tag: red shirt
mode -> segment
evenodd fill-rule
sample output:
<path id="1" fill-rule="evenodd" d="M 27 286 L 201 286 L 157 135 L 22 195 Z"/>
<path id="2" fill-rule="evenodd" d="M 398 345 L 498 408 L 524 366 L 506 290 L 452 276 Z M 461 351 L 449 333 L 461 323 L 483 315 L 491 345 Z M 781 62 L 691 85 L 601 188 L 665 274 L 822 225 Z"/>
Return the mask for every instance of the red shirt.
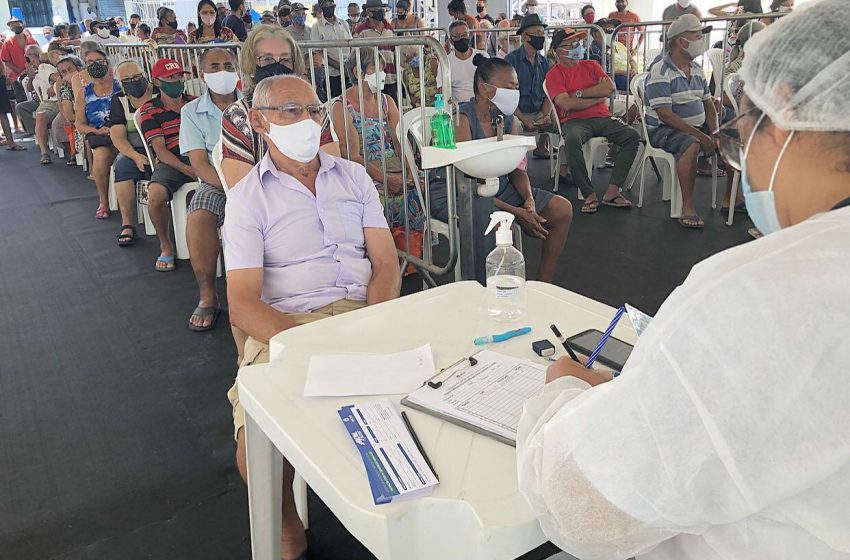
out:
<path id="1" fill-rule="evenodd" d="M 623 14 L 618 11 L 613 11 L 608 16 L 609 19 L 616 19 L 624 23 L 635 23 L 641 21 L 639 16 L 632 11 L 626 10 Z M 630 30 L 632 46 L 626 42 L 629 35 L 626 31 L 621 31 L 618 35 L 618 40 L 631 49 L 635 38 L 640 35 L 640 30 L 644 27 L 632 27 L 625 30 Z"/>
<path id="2" fill-rule="evenodd" d="M 375 30 L 377 34 L 377 30 L 371 18 L 367 18 L 366 20 L 360 23 L 355 27 L 354 32 L 355 36 L 359 34 L 365 30 Z M 385 30 L 393 31 L 394 30 L 389 20 L 384 20 L 383 25 Z"/>
<path id="3" fill-rule="evenodd" d="M 21 45 L 17 40 L 17 36 L 13 36 L 5 40 L 0 48 L 0 59 L 4 62 L 10 62 L 20 68 L 25 68 L 26 64 L 25 51 L 26 47 L 30 45 L 38 45 L 37 41 L 30 36 L 26 36 L 25 45 Z M 20 74 L 16 72 L 9 67 L 8 70 L 8 76 L 10 80 L 16 80 Z"/>
<path id="4" fill-rule="evenodd" d="M 564 93 L 572 94 L 577 91 L 598 85 L 603 78 L 608 79 L 607 75 L 597 62 L 590 60 L 580 60 L 576 66 L 568 68 L 560 64 L 555 65 L 547 74 L 545 78 L 546 89 L 553 102 L 558 95 Z M 560 123 L 575 119 L 583 119 L 597 117 L 611 117 L 607 97 L 599 103 L 585 109 L 577 111 L 566 111 L 555 105 Z"/>

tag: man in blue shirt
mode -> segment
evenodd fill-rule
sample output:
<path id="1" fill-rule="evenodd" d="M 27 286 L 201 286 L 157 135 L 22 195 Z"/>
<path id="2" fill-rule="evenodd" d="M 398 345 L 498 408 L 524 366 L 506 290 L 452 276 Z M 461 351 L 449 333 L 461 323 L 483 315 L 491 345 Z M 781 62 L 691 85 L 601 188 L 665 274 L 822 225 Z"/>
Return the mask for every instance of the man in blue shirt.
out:
<path id="1" fill-rule="evenodd" d="M 522 123 L 524 131 L 529 133 L 558 132 L 558 127 L 552 123 L 552 107 L 543 89 L 544 80 L 550 65 L 542 52 L 545 42 L 545 25 L 537 14 L 523 16 L 517 35 L 521 36 L 522 46 L 510 52 L 504 59 L 515 68 L 519 84 L 520 96 L 519 107 L 514 114 Z M 548 134 L 540 134 L 534 155 L 538 157 L 548 157 Z"/>
<path id="2" fill-rule="evenodd" d="M 703 28 L 699 19 L 693 14 L 685 14 L 676 19 L 667 31 L 667 54 L 651 65 L 645 86 L 646 123 L 651 145 L 675 155 L 677 171 L 682 195 L 682 212 L 678 222 L 686 228 L 699 229 L 704 228 L 704 223 L 696 211 L 693 199 L 694 184 L 700 150 L 708 157 L 715 152 L 715 144 L 710 135 L 718 129 L 717 114 L 701 67 L 693 61 L 707 50 L 709 27 Z"/>
<path id="3" fill-rule="evenodd" d="M 209 91 L 182 107 L 179 140 L 181 154 L 187 156 L 201 183 L 188 207 L 187 240 L 192 266 L 200 292 L 199 301 L 189 320 L 189 329 L 196 331 L 206 331 L 213 328 L 220 310 L 216 290 L 216 272 L 220 245 L 218 231 L 224 222 L 225 196 L 220 178 L 210 161 L 211 154 L 220 137 L 222 112 L 242 95 L 235 89 L 238 79 L 236 59 L 232 51 L 221 48 L 213 48 L 202 52 L 200 60 L 201 76 Z"/>

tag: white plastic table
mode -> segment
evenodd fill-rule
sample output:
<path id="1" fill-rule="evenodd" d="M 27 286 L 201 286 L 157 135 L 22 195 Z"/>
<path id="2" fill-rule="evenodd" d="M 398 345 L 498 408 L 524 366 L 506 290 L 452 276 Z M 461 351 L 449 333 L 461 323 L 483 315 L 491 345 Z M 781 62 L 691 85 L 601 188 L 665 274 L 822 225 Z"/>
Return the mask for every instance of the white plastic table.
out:
<path id="1" fill-rule="evenodd" d="M 496 323 L 486 316 L 486 290 L 476 282 L 459 282 L 285 331 L 271 339 L 271 363 L 243 368 L 239 376 L 239 394 L 246 413 L 247 456 L 253 559 L 274 560 L 279 558 L 282 475 L 282 456 L 286 456 L 297 472 L 358 540 L 380 559 L 431 560 L 435 558 L 475 560 L 514 559 L 547 541 L 517 485 L 515 448 L 412 409 L 406 409 L 441 481 L 430 497 L 379 506 L 374 505 L 361 458 L 336 412 L 341 406 L 380 397 L 308 398 L 302 396 L 310 355 L 338 353 L 392 353 L 431 343 L 438 371 L 475 351 L 474 337 L 531 325 L 532 333 L 489 347 L 497 351 L 547 363 L 532 352 L 531 342 L 545 338 L 556 344 L 556 356 L 566 355 L 548 328 L 554 322 L 567 337 L 590 328 L 605 330 L 615 311 L 611 307 L 547 283 L 527 282 L 527 317 L 516 323 Z M 635 335 L 625 315 L 613 335 L 633 344 Z M 397 406 L 403 395 L 390 395 Z"/>

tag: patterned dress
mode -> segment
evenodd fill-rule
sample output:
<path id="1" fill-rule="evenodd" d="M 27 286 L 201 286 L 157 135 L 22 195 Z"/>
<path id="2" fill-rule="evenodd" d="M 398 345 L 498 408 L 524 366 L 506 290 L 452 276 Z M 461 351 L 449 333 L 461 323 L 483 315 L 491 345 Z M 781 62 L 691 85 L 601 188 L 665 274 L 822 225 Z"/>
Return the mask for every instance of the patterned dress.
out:
<path id="1" fill-rule="evenodd" d="M 366 148 L 366 158 L 367 162 L 375 163 L 380 166 L 383 152 L 387 159 L 388 167 L 400 167 L 400 157 L 396 154 L 392 139 L 392 132 L 387 117 L 387 96 L 382 94 L 384 106 L 383 113 L 383 135 L 378 118 L 363 117 L 357 109 L 353 106 L 350 97 L 346 101 L 348 110 L 352 118 L 353 124 Z M 423 231 L 425 218 L 424 207 L 415 189 L 409 189 L 406 202 L 403 193 L 384 195 L 383 183 L 375 182 L 391 229 L 405 229 L 405 212 L 409 219 L 411 230 Z M 394 165 L 389 165 L 392 158 Z M 381 140 L 383 136 L 383 151 Z"/>

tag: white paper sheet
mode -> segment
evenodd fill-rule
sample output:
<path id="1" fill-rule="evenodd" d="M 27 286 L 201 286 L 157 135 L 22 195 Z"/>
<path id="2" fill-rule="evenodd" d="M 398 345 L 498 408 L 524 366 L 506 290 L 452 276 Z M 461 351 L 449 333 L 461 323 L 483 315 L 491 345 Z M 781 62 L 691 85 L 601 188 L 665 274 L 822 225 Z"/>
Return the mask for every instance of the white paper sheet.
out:
<path id="1" fill-rule="evenodd" d="M 359 354 L 311 356 L 304 392 L 304 396 L 342 396 L 365 395 L 398 394 L 411 392 L 436 373 L 430 344 L 418 348 L 393 354 L 375 355 Z"/>
<path id="2" fill-rule="evenodd" d="M 546 367 L 540 364 L 488 350 L 484 350 L 474 354 L 477 362 L 474 366 L 465 361 L 443 372 L 432 380 L 443 382 L 438 389 L 427 385 L 408 395 L 407 401 L 427 411 L 432 411 L 511 441 L 516 441 L 516 431 L 525 400 L 541 393 L 545 383 Z"/>

